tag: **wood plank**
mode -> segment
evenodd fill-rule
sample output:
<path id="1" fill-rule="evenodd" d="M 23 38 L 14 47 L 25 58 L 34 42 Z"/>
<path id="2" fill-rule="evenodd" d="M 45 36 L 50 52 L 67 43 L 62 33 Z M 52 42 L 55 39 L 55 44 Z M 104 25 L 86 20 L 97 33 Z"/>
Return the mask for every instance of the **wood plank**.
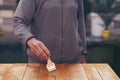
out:
<path id="1" fill-rule="evenodd" d="M 103 80 L 120 80 L 114 72 L 115 71 L 111 71 L 113 70 L 106 64 L 95 64 L 95 66 L 101 76 Z"/>
<path id="2" fill-rule="evenodd" d="M 22 80 L 26 67 L 26 64 L 0 64 L 0 72 L 1 80 Z"/>
<path id="3" fill-rule="evenodd" d="M 47 70 L 46 65 L 42 64 L 40 64 L 38 76 L 37 75 L 38 80 L 55 80 L 55 77 L 54 76 L 50 76 Z M 35 78 L 34 80 L 36 80 Z"/>
<path id="4" fill-rule="evenodd" d="M 5 76 L 6 74 L 6 72 L 9 72 L 5 69 L 10 67 L 14 65 L 12 64 L 8 64 L 10 65 L 6 64 L 0 64 L 0 80 L 1 80 L 5 79 L 3 78 L 7 76 Z"/>
<path id="5" fill-rule="evenodd" d="M 33 63 L 35 64 L 28 64 L 26 72 L 24 76 L 23 80 L 54 80 L 54 77 L 49 76 L 48 73 L 48 72 L 45 65 L 43 64 L 37 64 Z"/>
<path id="6" fill-rule="evenodd" d="M 27 68 L 25 74 L 23 78 L 23 80 L 38 80 L 38 76 L 37 78 L 38 74 L 40 68 L 40 64 L 37 64 L 33 63 L 35 64 L 29 63 L 28 62 Z"/>
<path id="7" fill-rule="evenodd" d="M 56 75 L 56 80 L 70 80 L 70 76 L 69 73 L 70 75 L 69 71 L 69 67 L 70 65 L 61 64 L 61 66 L 60 64 L 56 65 L 57 69 L 57 70 L 59 73 L 57 77 Z"/>
<path id="8" fill-rule="evenodd" d="M 73 64 L 69 65 L 70 79 L 71 80 L 88 80 L 87 76 L 83 68 L 82 64 Z"/>
<path id="9" fill-rule="evenodd" d="M 106 66 L 107 66 L 108 69 L 112 74 L 115 79 L 116 80 L 120 80 L 120 79 L 110 66 L 107 64 L 103 65 Z"/>
<path id="10" fill-rule="evenodd" d="M 88 78 L 88 80 L 102 80 L 101 76 L 99 74 L 93 64 L 83 64 L 83 66 L 85 70 L 86 74 Z"/>
<path id="11" fill-rule="evenodd" d="M 32 64 L 34 63 L 30 64 L 0 64 L 0 80 L 120 80 L 118 77 L 110 67 L 109 65 L 105 64 L 57 64 L 56 67 L 58 72 L 59 72 L 58 76 L 50 76 L 49 77 L 48 72 L 46 68 L 46 65 L 42 64 L 36 64 L 38 63 L 34 64 L 36 63 Z"/>

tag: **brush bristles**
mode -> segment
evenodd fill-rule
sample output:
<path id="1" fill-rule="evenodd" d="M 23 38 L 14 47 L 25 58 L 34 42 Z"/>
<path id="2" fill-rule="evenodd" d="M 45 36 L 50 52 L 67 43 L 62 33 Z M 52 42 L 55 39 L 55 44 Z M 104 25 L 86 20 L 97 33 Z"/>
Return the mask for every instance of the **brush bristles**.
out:
<path id="1" fill-rule="evenodd" d="M 53 70 L 49 72 L 49 76 L 58 76 L 58 74 L 59 74 L 57 70 Z"/>

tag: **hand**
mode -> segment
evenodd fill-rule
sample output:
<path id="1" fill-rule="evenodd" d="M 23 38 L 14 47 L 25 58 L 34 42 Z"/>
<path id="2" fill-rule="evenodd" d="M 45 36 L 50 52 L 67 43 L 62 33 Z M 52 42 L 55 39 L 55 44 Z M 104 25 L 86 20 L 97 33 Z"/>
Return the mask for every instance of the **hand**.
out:
<path id="1" fill-rule="evenodd" d="M 48 60 L 48 59 L 50 56 L 50 52 L 44 44 L 40 41 L 34 38 L 31 38 L 31 39 L 27 41 L 27 44 L 30 48 L 32 52 L 33 53 L 41 59 L 44 60 Z"/>
<path id="2" fill-rule="evenodd" d="M 86 63 L 86 56 L 85 55 L 81 55 L 80 60 L 81 58 L 81 63 Z"/>

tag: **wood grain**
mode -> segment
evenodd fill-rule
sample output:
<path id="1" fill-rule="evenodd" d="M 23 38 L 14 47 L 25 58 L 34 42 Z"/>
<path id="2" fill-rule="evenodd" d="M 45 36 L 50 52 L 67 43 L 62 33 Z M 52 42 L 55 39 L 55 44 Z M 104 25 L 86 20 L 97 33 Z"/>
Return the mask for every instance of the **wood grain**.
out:
<path id="1" fill-rule="evenodd" d="M 22 80 L 22 78 L 23 78 L 26 67 L 26 64 L 0 64 L 0 72 L 1 80 Z"/>
<path id="2" fill-rule="evenodd" d="M 88 80 L 87 75 L 86 77 L 85 71 L 82 65 L 83 64 L 71 64 L 73 65 L 69 65 L 70 76 L 70 80 Z"/>
<path id="3" fill-rule="evenodd" d="M 57 70 L 59 73 L 57 77 L 56 76 L 56 80 L 70 80 L 70 74 L 69 69 L 69 65 L 62 64 L 60 65 L 56 65 L 57 69 Z M 60 68 L 60 66 L 61 66 L 61 67 Z"/>
<path id="4" fill-rule="evenodd" d="M 47 65 L 41 64 L 40 63 L 40 68 L 38 74 L 38 79 L 41 80 L 55 80 L 55 77 L 51 76 L 49 76 L 46 66 Z"/>
<path id="5" fill-rule="evenodd" d="M 102 80 L 102 79 L 97 70 L 94 66 L 94 64 L 83 64 L 86 74 L 88 78 L 88 80 Z"/>
<path id="6" fill-rule="evenodd" d="M 25 63 L 27 64 L 0 64 L 0 80 L 120 80 L 119 78 L 114 72 L 111 67 L 107 64 L 58 64 L 56 65 L 57 71 L 60 73 L 56 76 L 50 76 L 48 73 L 47 68 L 46 70 L 46 65 L 42 64 L 35 63 L 33 64 L 34 63 L 29 64 Z"/>
<path id="7" fill-rule="evenodd" d="M 28 64 L 27 67 L 25 74 L 23 78 L 23 80 L 38 80 L 38 73 L 40 69 L 40 64 Z"/>
<path id="8" fill-rule="evenodd" d="M 108 65 L 109 64 L 95 64 L 95 66 L 103 80 L 120 80 L 113 71 Z"/>

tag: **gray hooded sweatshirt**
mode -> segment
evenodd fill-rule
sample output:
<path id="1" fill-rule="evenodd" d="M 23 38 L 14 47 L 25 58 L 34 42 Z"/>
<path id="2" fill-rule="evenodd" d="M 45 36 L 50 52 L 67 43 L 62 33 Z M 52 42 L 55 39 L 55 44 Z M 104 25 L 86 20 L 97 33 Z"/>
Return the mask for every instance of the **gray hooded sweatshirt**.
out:
<path id="1" fill-rule="evenodd" d="M 79 63 L 80 61 L 80 56 L 86 54 L 86 49 L 85 30 L 83 7 L 83 3 L 82 0 L 40 0 L 20 0 L 19 4 L 14 15 L 14 30 L 15 34 L 26 47 L 26 45 L 27 40 L 28 40 L 32 37 L 36 37 L 37 39 L 42 41 L 50 51 L 51 53 L 51 58 L 53 62 L 58 63 Z M 29 63 L 30 62 L 38 62 L 43 63 L 46 61 L 43 61 L 31 52 L 29 48 L 27 48 L 28 60 L 30 59 Z"/>

